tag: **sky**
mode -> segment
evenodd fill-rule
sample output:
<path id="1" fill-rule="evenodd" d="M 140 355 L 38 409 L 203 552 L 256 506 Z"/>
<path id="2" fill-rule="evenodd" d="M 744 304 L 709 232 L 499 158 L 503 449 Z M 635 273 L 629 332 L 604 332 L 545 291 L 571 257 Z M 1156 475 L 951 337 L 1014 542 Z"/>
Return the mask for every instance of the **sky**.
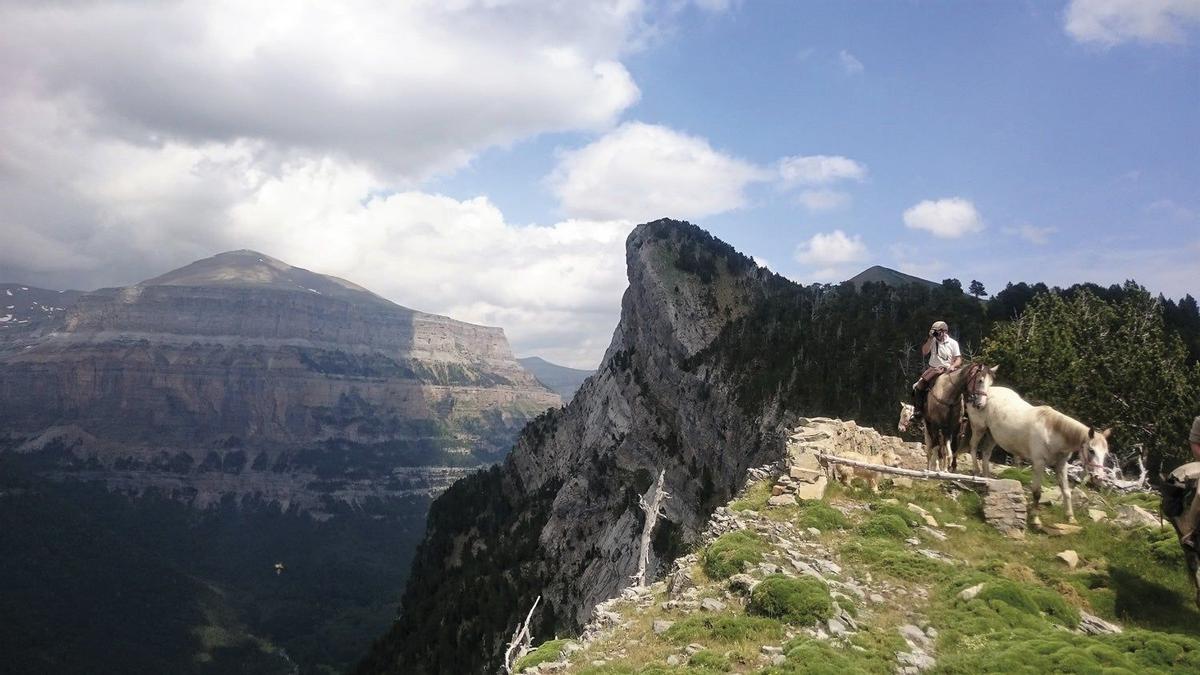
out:
<path id="1" fill-rule="evenodd" d="M 443 0 L 310 2 L 85 0 L 0 0 L 0 281 L 79 290 L 131 284 L 220 251 L 249 248 L 315 271 L 347 278 L 405 306 L 504 328 L 516 352 L 576 367 L 595 368 L 612 337 L 625 285 L 623 240 L 636 224 L 665 216 L 695 222 L 771 269 L 801 283 L 841 281 L 876 263 L 931 279 L 979 280 L 993 293 L 1011 281 L 1118 283 L 1131 278 L 1170 297 L 1200 294 L 1200 0 L 1108 0 L 872 3 L 711 0 Z"/>

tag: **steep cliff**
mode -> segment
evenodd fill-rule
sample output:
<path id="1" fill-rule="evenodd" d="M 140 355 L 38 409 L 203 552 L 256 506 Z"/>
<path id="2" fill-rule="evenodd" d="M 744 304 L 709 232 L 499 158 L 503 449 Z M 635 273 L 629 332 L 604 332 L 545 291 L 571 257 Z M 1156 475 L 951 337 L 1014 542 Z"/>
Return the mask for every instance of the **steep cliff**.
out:
<path id="1" fill-rule="evenodd" d="M 516 363 L 501 329 L 477 326 L 401 307 L 344 280 L 309 272 L 249 250 L 217 255 L 133 286 L 86 293 L 37 327 L 10 338 L 8 351 L 0 355 L 0 446 L 25 451 L 58 448 L 57 472 L 82 471 L 133 492 L 153 487 L 206 505 L 234 493 L 315 509 L 322 494 L 348 502 L 368 496 L 436 491 L 462 472 L 444 468 L 414 472 L 413 467 L 464 467 L 500 458 L 526 420 L 561 401 Z"/>
<path id="2" fill-rule="evenodd" d="M 651 569 L 671 559 L 699 532 L 712 508 L 730 496 L 747 469 L 773 460 L 784 451 L 778 415 L 768 408 L 757 415 L 744 414 L 714 360 L 701 352 L 766 293 L 772 274 L 690 224 L 664 220 L 637 227 L 626 243 L 630 286 L 623 299 L 621 319 L 598 373 L 584 384 L 568 407 L 545 414 L 525 428 L 514 450 L 502 465 L 462 480 L 435 503 L 403 603 L 403 616 L 360 668 L 360 672 L 482 672 L 490 667 L 520 615 L 541 595 L 538 635 L 581 627 L 594 605 L 625 586 L 636 565 L 635 541 L 643 524 L 637 501 L 659 470 L 666 470 L 666 487 L 672 495 L 653 545 Z"/>

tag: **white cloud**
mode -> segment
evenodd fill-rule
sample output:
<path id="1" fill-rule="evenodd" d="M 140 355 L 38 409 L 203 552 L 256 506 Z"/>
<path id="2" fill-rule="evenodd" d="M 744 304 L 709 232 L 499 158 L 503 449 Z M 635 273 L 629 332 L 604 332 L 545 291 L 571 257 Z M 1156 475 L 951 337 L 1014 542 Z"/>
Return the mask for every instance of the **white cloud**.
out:
<path id="1" fill-rule="evenodd" d="M 840 208 L 850 203 L 851 199 L 849 194 L 841 191 L 825 189 L 817 189 L 813 190 L 803 190 L 797 197 L 797 201 L 810 211 L 824 211 Z"/>
<path id="2" fill-rule="evenodd" d="M 841 229 L 826 233 L 816 233 L 809 240 L 798 245 L 794 256 L 797 261 L 816 268 L 808 273 L 809 278 L 816 281 L 840 281 L 849 275 L 846 265 L 864 260 L 868 254 L 867 248 L 859 235 L 848 236 Z"/>
<path id="3" fill-rule="evenodd" d="M 460 167 L 479 151 L 548 131 L 605 129 L 640 95 L 620 58 L 645 23 L 648 11 L 643 3 L 618 0 L 578 3 L 459 1 L 300 3 L 182 1 L 163 3 L 105 0 L 85 3 L 15 3 L 1 8 L 0 77 L 6 84 L 0 96 L 36 95 L 61 108 L 81 104 L 93 120 L 90 132 L 151 146 L 166 140 L 191 144 L 258 141 L 269 150 L 354 158 L 409 180 Z"/>
<path id="4" fill-rule="evenodd" d="M 548 178 L 548 182 L 567 213 L 575 217 L 643 221 L 662 217 L 695 218 L 739 208 L 746 203 L 745 188 L 751 183 L 768 179 L 769 175 L 764 169 L 714 150 L 705 139 L 689 135 L 661 126 L 630 121 L 586 146 L 562 153 L 558 166 Z"/>
<path id="5" fill-rule="evenodd" d="M 1008 227 L 1003 229 L 1003 232 L 1008 235 L 1017 236 L 1035 245 L 1045 245 L 1049 240 L 1049 236 L 1058 230 L 1054 227 L 1037 227 L 1030 224 L 1022 224 L 1015 227 Z"/>
<path id="6" fill-rule="evenodd" d="M 854 75 L 861 74 L 864 70 L 864 66 L 860 60 L 852 54 L 844 49 L 839 52 L 839 61 L 845 73 L 849 75 Z"/>
<path id="7" fill-rule="evenodd" d="M 783 184 L 788 187 L 804 185 L 825 185 L 844 180 L 862 181 L 868 173 L 866 167 L 860 163 L 848 158 L 840 156 L 812 155 L 814 156 L 795 156 L 783 158 L 778 164 L 779 177 Z"/>
<path id="8" fill-rule="evenodd" d="M 1064 28 L 1076 41 L 1111 46 L 1130 41 L 1149 43 L 1184 43 L 1187 27 L 1200 24 L 1200 0 L 1072 0 L 1065 13 Z"/>
<path id="9" fill-rule="evenodd" d="M 984 227 L 982 219 L 972 202 L 959 196 L 936 200 L 924 200 L 903 212 L 903 220 L 908 228 L 926 230 L 940 238 L 957 238 L 969 233 L 981 231 Z"/>

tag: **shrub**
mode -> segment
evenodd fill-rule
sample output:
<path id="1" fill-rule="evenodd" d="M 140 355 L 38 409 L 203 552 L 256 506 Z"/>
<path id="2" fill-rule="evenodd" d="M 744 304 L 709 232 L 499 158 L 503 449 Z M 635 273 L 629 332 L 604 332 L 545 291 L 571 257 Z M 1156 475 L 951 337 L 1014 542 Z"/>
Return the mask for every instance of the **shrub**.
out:
<path id="1" fill-rule="evenodd" d="M 1200 671 L 1200 643 L 1194 638 L 1172 634 L 1153 633 L 1134 629 L 1118 635 L 1087 636 L 1061 631 L 1020 630 L 989 634 L 974 648 L 950 651 L 939 657 L 939 670 L 948 673 L 1024 673 L 1037 674 L 1051 672 L 1090 673 L 1167 673 Z"/>
<path id="2" fill-rule="evenodd" d="M 769 546 L 755 533 L 747 530 L 739 530 L 718 537 L 705 551 L 702 562 L 704 570 L 709 577 L 716 579 L 727 578 L 744 570 L 747 564 L 760 562 L 764 553 L 769 550 Z"/>
<path id="3" fill-rule="evenodd" d="M 827 586 L 822 582 L 813 578 L 791 578 L 776 574 L 767 577 L 753 589 L 748 609 L 754 613 L 783 620 L 792 623 L 805 625 L 830 618 L 833 613 L 833 603 Z"/>
<path id="4" fill-rule="evenodd" d="M 751 640 L 766 640 L 779 639 L 783 633 L 783 626 L 777 621 L 765 618 L 734 615 L 693 615 L 672 625 L 663 635 L 667 640 L 680 644 L 686 644 L 703 640 L 709 640 L 721 642 L 735 642 Z"/>
<path id="5" fill-rule="evenodd" d="M 900 516 L 890 513 L 872 515 L 858 530 L 866 537 L 879 537 L 899 539 L 905 539 L 912 536 L 912 531 L 908 524 Z"/>
<path id="6" fill-rule="evenodd" d="M 848 523 L 846 518 L 842 512 L 821 501 L 805 501 L 801 506 L 801 513 L 797 523 L 801 527 L 805 528 L 812 527 L 823 531 L 830 531 L 840 529 L 845 529 Z"/>

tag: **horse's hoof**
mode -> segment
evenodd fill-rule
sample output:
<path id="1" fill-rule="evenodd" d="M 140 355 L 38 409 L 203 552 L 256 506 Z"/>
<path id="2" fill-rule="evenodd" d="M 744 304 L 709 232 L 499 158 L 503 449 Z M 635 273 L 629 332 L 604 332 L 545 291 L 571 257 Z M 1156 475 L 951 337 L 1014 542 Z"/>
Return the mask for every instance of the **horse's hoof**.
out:
<path id="1" fill-rule="evenodd" d="M 1077 519 L 1073 515 L 1068 517 L 1068 523 L 1072 524 L 1076 524 L 1077 523 Z"/>

